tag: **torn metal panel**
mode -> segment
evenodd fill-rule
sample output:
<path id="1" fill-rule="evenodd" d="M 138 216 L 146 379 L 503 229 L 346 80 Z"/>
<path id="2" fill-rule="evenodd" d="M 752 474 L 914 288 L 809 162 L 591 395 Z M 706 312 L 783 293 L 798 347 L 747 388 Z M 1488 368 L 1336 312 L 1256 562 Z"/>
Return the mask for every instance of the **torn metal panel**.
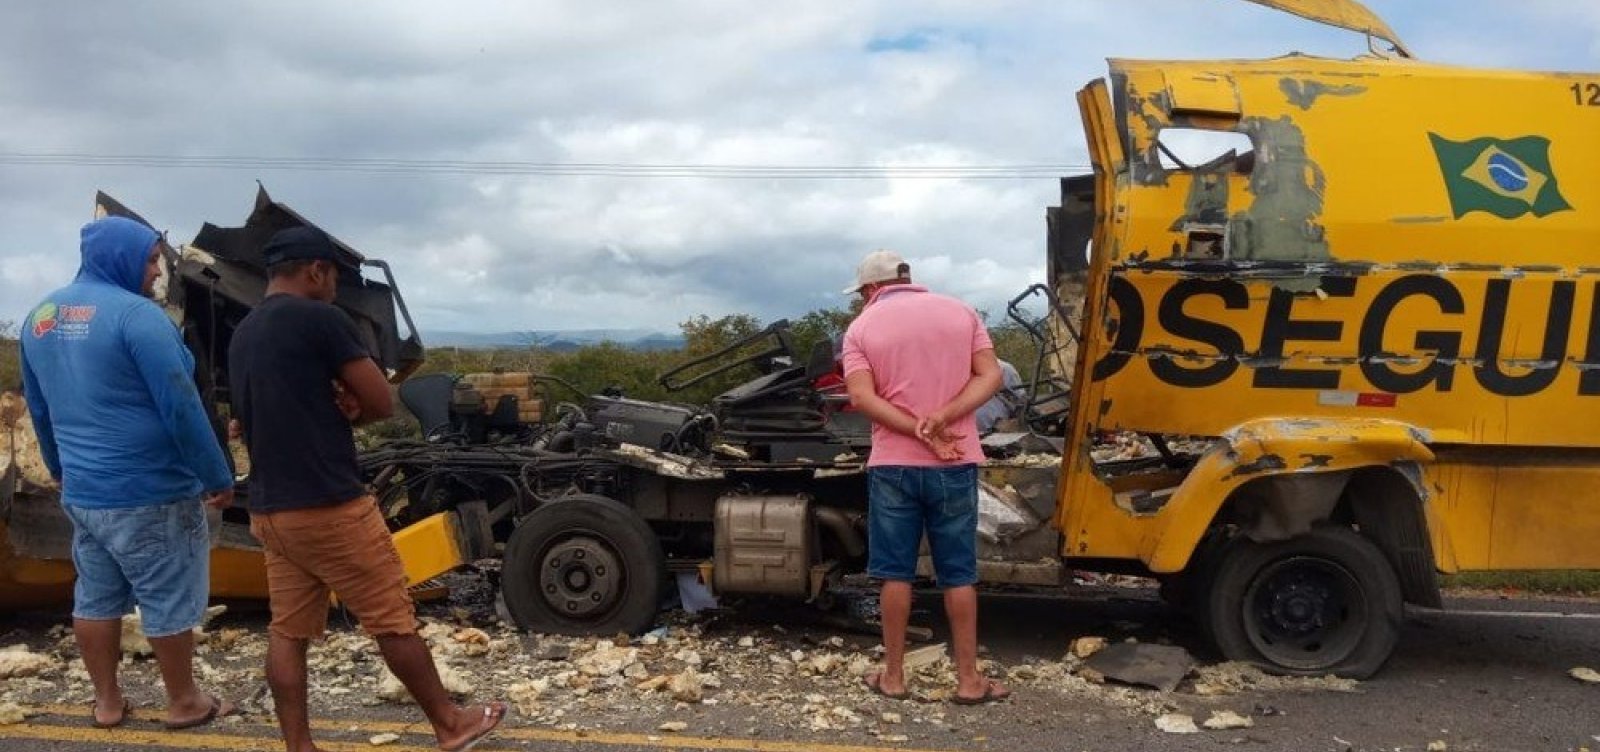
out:
<path id="1" fill-rule="evenodd" d="M 1122 683 L 1150 687 L 1166 692 L 1172 692 L 1194 667 L 1194 658 L 1181 647 L 1134 642 L 1120 642 L 1097 652 L 1086 661 L 1086 667 L 1099 673 L 1108 679 Z"/>
<path id="2" fill-rule="evenodd" d="M 1038 528 L 1043 524 L 1043 520 L 1033 512 L 1017 491 L 1009 487 L 999 487 L 980 480 L 978 491 L 978 519 L 977 532 L 980 538 L 989 543 L 1003 545 L 1013 539 Z"/>
<path id="3" fill-rule="evenodd" d="M 1355 0 L 1248 0 L 1260 5 L 1290 13 L 1317 22 L 1366 34 L 1389 43 L 1400 57 L 1412 57 L 1411 52 L 1389 25 L 1374 12 Z"/>

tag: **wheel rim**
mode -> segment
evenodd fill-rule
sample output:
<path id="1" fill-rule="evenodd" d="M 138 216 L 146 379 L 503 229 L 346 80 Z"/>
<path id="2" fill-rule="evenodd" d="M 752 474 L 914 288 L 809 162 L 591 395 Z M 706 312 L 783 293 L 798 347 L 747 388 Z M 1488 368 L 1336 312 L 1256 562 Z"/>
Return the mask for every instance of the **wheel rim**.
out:
<path id="1" fill-rule="evenodd" d="M 626 591 L 626 571 L 615 546 L 608 539 L 593 533 L 585 532 L 567 536 L 552 542 L 539 558 L 539 593 L 553 613 L 575 622 L 589 622 L 603 619 L 621 604 Z"/>
<path id="2" fill-rule="evenodd" d="M 1320 670 L 1334 667 L 1349 657 L 1361 643 L 1369 617 L 1364 590 L 1359 581 L 1349 570 L 1335 562 L 1315 557 L 1291 557 L 1269 564 L 1253 579 L 1243 598 L 1245 632 L 1253 647 L 1272 664 L 1299 670 Z"/>

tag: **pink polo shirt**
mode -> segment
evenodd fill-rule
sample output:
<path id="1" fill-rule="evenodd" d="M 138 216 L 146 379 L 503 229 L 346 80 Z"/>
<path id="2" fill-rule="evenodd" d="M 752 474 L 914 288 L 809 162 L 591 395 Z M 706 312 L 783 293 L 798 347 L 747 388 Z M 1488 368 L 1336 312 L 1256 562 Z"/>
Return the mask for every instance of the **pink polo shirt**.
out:
<path id="1" fill-rule="evenodd" d="M 994 348 L 988 332 L 974 310 L 960 300 L 928 292 L 924 286 L 905 284 L 882 288 L 849 327 L 843 341 L 844 375 L 870 370 L 877 395 L 920 419 L 945 405 L 963 389 L 972 376 L 972 357 L 975 352 Z M 960 442 L 961 460 L 942 463 L 925 443 L 874 422 L 868 466 L 934 466 L 979 463 L 984 459 L 974 416 L 971 412 L 950 423 L 950 430 L 964 437 Z"/>

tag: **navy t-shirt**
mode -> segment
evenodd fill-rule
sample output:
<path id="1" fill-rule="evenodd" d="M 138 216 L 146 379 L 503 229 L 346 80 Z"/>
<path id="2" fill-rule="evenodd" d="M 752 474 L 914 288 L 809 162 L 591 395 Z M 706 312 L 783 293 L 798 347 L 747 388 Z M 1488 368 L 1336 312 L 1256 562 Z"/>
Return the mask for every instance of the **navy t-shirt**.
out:
<path id="1" fill-rule="evenodd" d="M 359 471 L 352 427 L 336 405 L 332 383 L 345 363 L 371 355 L 351 318 L 332 304 L 279 293 L 266 298 L 236 328 L 229 347 L 229 375 L 233 413 L 241 423 L 251 462 L 247 501 L 252 514 L 339 504 L 367 493 Z"/>

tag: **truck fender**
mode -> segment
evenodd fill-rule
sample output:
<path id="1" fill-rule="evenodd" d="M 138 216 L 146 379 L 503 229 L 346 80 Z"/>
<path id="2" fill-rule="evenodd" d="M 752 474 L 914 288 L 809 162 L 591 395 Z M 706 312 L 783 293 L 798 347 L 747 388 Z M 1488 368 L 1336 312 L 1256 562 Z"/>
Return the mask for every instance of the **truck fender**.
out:
<path id="1" fill-rule="evenodd" d="M 1150 570 L 1162 574 L 1182 571 L 1220 510 L 1244 484 L 1267 477 L 1292 485 L 1296 505 L 1312 506 L 1296 520 L 1268 520 L 1254 535 L 1268 539 L 1290 536 L 1297 525 L 1323 518 L 1333 509 L 1352 470 L 1371 467 L 1394 467 L 1413 482 L 1418 478 L 1417 467 L 1434 460 L 1426 431 L 1402 422 L 1370 418 L 1332 419 L 1265 419 L 1246 422 L 1229 431 L 1197 463 L 1159 515 L 1157 531 L 1147 540 L 1144 558 Z"/>

